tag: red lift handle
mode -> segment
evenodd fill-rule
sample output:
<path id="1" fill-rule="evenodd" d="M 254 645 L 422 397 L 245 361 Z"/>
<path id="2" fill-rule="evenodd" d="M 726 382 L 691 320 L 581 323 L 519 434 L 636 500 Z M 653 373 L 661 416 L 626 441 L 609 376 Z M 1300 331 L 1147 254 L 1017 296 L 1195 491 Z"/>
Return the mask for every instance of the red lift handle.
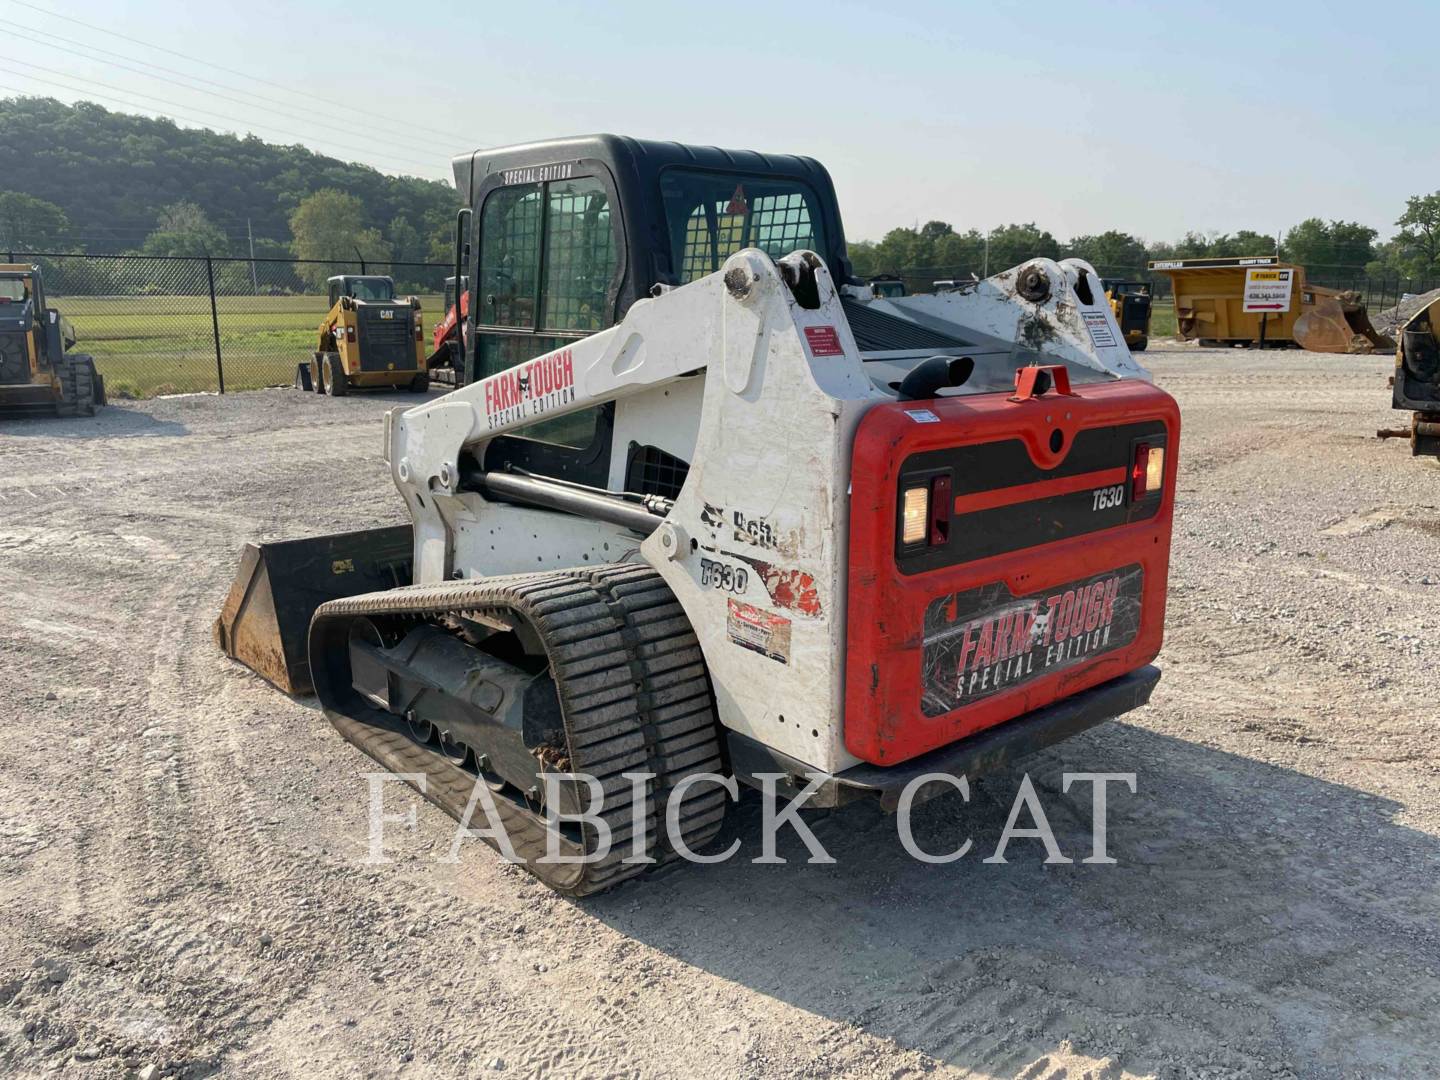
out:
<path id="1" fill-rule="evenodd" d="M 1060 365 L 1050 366 L 1028 366 L 1016 370 L 1015 393 L 1009 400 L 1013 402 L 1021 402 L 1041 396 L 1053 387 L 1056 394 L 1062 396 L 1074 396 L 1071 390 L 1068 369 Z"/>

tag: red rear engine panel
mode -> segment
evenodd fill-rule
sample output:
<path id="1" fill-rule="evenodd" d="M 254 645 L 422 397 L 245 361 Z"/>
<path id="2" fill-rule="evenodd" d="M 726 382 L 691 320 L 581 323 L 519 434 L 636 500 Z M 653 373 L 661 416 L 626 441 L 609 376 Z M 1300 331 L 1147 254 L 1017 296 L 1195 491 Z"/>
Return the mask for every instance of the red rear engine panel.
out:
<path id="1" fill-rule="evenodd" d="M 852 467 L 844 734 L 849 752 L 872 764 L 894 765 L 1140 667 L 1154 659 L 1162 642 L 1180 419 L 1174 399 L 1148 382 L 1128 379 L 1018 400 L 1000 393 L 881 404 L 868 411 L 857 430 Z M 912 491 L 912 527 L 906 543 L 905 491 Z"/>

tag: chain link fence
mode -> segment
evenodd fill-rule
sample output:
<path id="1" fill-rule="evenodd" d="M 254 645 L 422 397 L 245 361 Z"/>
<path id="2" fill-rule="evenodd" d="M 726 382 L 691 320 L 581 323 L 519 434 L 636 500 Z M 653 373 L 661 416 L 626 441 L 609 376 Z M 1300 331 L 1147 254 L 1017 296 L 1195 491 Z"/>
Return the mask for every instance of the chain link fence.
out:
<path id="1" fill-rule="evenodd" d="M 230 391 L 291 384 L 297 364 L 308 359 L 315 348 L 318 326 L 328 309 L 325 280 L 336 274 L 387 274 L 396 281 L 397 295 L 419 295 L 426 332 L 443 317 L 443 286 L 452 267 L 437 263 L 295 260 L 7 252 L 8 261 L 41 265 L 49 300 L 76 329 L 80 350 L 93 356 L 112 396 L 141 398 L 173 393 Z M 1373 275 L 1357 267 L 1308 267 L 1307 280 L 1313 284 L 1359 292 L 1373 316 L 1410 294 L 1418 295 L 1440 286 L 1440 278 Z M 1155 336 L 1174 332 L 1168 276 L 1139 266 L 1096 266 L 1106 280 L 1149 280 L 1155 299 Z M 889 272 L 902 279 L 910 293 L 932 292 L 938 280 L 966 280 L 982 268 L 955 265 L 900 268 Z"/>
<path id="2" fill-rule="evenodd" d="M 442 296 L 445 277 L 454 271 L 446 264 L 345 262 L 324 261 L 11 252 L 7 261 L 38 264 L 42 269 L 48 302 L 70 321 L 78 338 L 77 350 L 93 355 L 111 396 L 141 398 L 173 393 L 231 391 L 291 384 L 298 363 L 308 360 L 316 345 L 318 327 L 328 309 L 326 279 L 337 274 L 384 274 L 394 278 L 398 295 L 419 295 L 426 331 L 443 317 Z"/>

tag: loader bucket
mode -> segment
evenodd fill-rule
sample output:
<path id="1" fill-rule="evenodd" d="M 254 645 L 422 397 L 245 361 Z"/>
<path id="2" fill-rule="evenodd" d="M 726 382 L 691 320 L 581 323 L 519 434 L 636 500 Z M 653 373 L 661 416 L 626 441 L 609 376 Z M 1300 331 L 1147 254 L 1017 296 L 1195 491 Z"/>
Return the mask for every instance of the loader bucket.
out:
<path id="1" fill-rule="evenodd" d="M 412 571 L 412 527 L 408 524 L 284 541 L 246 544 L 229 594 L 214 627 L 214 637 L 221 650 L 288 694 L 298 696 L 313 693 L 307 650 L 308 625 L 316 609 L 325 601 L 411 584 Z"/>
<path id="2" fill-rule="evenodd" d="M 1370 323 L 1367 310 L 1356 292 L 1329 293 L 1316 289 L 1315 303 L 1295 322 L 1294 333 L 1296 342 L 1307 351 L 1348 354 L 1392 351 L 1397 347 L 1394 341 L 1379 334 Z"/>

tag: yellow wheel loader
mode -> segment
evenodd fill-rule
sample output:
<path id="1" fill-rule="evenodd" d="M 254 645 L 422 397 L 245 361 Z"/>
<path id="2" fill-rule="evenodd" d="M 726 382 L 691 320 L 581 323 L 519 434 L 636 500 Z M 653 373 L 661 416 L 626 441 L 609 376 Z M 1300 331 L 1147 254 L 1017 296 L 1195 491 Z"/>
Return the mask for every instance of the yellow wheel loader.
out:
<path id="1" fill-rule="evenodd" d="M 62 416 L 91 415 L 105 402 L 104 381 L 95 368 L 93 357 L 70 351 L 77 341 L 73 329 L 57 310 L 46 305 L 41 267 L 28 264 L 0 264 L 0 415 L 51 414 Z"/>
<path id="2" fill-rule="evenodd" d="M 319 328 L 317 346 L 310 363 L 298 366 L 295 387 L 333 396 L 343 396 L 353 389 L 390 389 L 403 387 L 419 393 L 429 389 L 421 308 L 416 296 L 397 300 L 393 278 L 377 275 L 340 275 L 328 279 L 329 310 Z"/>

